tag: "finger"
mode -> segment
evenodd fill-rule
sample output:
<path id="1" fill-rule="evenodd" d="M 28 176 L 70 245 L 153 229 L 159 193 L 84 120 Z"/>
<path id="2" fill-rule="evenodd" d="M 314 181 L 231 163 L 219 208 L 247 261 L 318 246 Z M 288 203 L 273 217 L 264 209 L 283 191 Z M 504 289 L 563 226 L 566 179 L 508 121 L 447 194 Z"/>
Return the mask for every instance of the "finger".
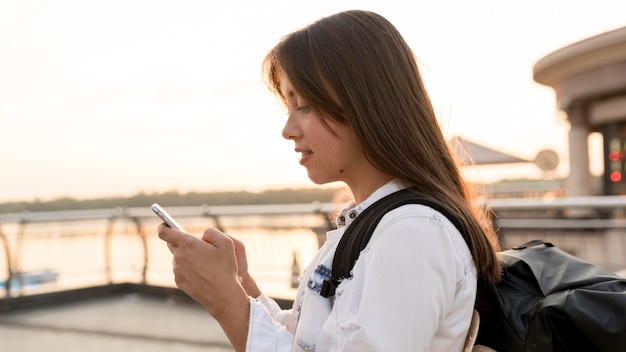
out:
<path id="1" fill-rule="evenodd" d="M 158 234 L 159 238 L 167 242 L 168 243 L 168 247 L 172 246 L 177 247 L 180 241 L 184 239 L 187 234 L 183 232 L 173 229 L 166 225 L 167 224 L 161 223 L 158 228 Z"/>
<path id="2" fill-rule="evenodd" d="M 175 250 L 179 247 L 177 247 L 172 244 L 168 242 L 166 242 L 167 244 L 167 246 L 169 250 L 172 254 L 175 254 Z"/>
<path id="3" fill-rule="evenodd" d="M 229 234 L 226 234 L 224 235 L 231 239 L 234 243 L 239 244 L 239 243 L 243 244 L 240 240 Z"/>
<path id="4" fill-rule="evenodd" d="M 220 231 L 214 228 L 207 228 L 204 232 L 202 236 L 202 240 L 209 243 L 214 245 L 215 247 L 219 243 L 225 241 L 232 241 L 229 237 Z"/>

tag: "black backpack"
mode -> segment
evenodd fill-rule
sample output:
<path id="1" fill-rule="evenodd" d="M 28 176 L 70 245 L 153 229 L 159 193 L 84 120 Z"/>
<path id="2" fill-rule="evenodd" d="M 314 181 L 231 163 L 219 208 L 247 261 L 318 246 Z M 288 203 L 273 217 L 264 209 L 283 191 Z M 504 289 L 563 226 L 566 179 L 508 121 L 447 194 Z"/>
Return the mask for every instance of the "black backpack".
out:
<path id="1" fill-rule="evenodd" d="M 476 343 L 488 346 L 498 351 L 535 351 L 539 352 L 562 351 L 626 351 L 626 279 L 616 274 L 571 255 L 547 242 L 535 240 L 509 250 L 500 252 L 504 270 L 502 280 L 493 286 L 486 285 L 478 292 L 476 307 L 480 315 L 480 326 Z"/>
<path id="2" fill-rule="evenodd" d="M 476 309 L 480 314 L 480 327 L 476 343 L 490 347 L 498 351 L 536 351 L 540 352 L 575 351 L 626 351 L 626 279 L 568 254 L 548 243 L 533 241 L 514 249 L 498 253 L 503 261 L 503 280 L 494 285 L 487 285 L 479 281 Z M 408 190 L 402 190 L 391 194 L 370 205 L 348 226 L 337 247 L 333 260 L 331 278 L 324 282 L 320 294 L 325 297 L 332 297 L 340 281 L 352 276 L 351 271 L 360 253 L 366 246 L 381 218 L 389 211 L 405 204 L 423 204 L 440 212 L 452 222 L 469 245 L 467 233 L 463 224 L 456 215 L 438 202 L 418 196 Z"/>

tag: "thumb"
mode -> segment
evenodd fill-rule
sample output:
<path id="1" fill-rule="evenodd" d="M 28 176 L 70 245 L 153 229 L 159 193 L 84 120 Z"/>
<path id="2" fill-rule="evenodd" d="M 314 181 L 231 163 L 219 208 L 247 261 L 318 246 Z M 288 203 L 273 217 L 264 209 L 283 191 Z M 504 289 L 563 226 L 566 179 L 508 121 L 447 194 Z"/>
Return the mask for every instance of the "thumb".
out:
<path id="1" fill-rule="evenodd" d="M 173 229 L 166 225 L 167 224 L 161 223 L 158 228 L 158 234 L 159 238 L 171 245 L 178 246 L 179 241 L 186 235 L 183 232 Z"/>

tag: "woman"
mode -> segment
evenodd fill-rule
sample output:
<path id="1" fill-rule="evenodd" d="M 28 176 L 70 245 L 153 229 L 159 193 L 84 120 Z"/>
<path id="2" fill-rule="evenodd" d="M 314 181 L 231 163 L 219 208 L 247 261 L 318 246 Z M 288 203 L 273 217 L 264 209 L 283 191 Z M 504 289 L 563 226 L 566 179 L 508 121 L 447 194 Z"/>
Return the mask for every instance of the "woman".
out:
<path id="1" fill-rule="evenodd" d="M 451 152 L 442 134 L 420 76 L 414 55 L 394 26 L 381 16 L 368 11 L 346 11 L 322 19 L 283 38 L 266 56 L 263 67 L 269 88 L 281 99 L 288 113 L 282 137 L 292 140 L 310 179 L 317 184 L 340 181 L 348 187 L 354 202 L 338 216 L 338 229 L 328 232 L 326 242 L 303 274 L 292 311 L 281 311 L 275 302 L 263 295 L 248 273 L 243 243 L 214 229 L 207 229 L 200 239 L 161 225 L 158 232 L 174 255 L 174 271 L 177 285 L 204 306 L 220 323 L 236 351 L 461 351 L 470 325 L 479 278 L 487 282 L 498 281 L 500 273 L 497 240 L 487 214 L 474 200 L 471 190 L 464 182 Z M 318 293 L 322 282 L 330 276 L 333 254 L 345 228 L 369 205 L 387 195 L 404 188 L 443 204 L 459 218 L 467 230 L 469 246 L 451 222 L 435 210 L 423 205 L 404 205 L 385 215 L 353 268 L 353 278 L 340 282 L 334 298 L 324 298 Z"/>

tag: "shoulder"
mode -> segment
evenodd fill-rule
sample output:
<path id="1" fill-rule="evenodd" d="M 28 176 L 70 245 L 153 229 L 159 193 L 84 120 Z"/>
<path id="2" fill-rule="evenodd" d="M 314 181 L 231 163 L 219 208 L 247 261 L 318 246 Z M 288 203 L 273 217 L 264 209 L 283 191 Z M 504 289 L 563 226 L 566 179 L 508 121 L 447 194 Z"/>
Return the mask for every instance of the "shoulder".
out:
<path id="1" fill-rule="evenodd" d="M 455 253 L 455 258 L 467 265 L 472 261 L 471 253 L 461 233 L 448 218 L 438 211 L 428 206 L 420 204 L 407 204 L 390 211 L 383 217 L 374 231 L 370 242 L 372 246 L 392 247 L 405 246 L 411 248 L 414 253 L 421 253 L 426 256 L 440 255 L 444 253 Z"/>
<path id="2" fill-rule="evenodd" d="M 383 216 L 374 232 L 375 235 L 392 230 L 395 232 L 403 232 L 407 231 L 419 236 L 420 233 L 424 234 L 436 232 L 459 234 L 459 232 L 449 219 L 442 213 L 426 205 L 420 204 L 406 204 L 390 211 Z"/>

